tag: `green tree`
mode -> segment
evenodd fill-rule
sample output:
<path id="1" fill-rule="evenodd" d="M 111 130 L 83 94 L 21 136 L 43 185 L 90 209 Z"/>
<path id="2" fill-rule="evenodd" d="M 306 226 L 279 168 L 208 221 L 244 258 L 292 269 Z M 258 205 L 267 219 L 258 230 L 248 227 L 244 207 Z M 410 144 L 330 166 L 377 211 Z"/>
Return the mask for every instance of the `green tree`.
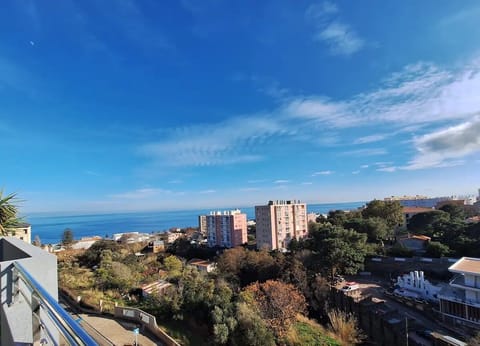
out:
<path id="1" fill-rule="evenodd" d="M 444 204 L 439 210 L 443 211 L 449 214 L 451 220 L 464 220 L 465 218 L 465 211 L 463 207 L 458 205 L 452 204 Z"/>
<path id="2" fill-rule="evenodd" d="M 42 244 L 39 236 L 37 235 L 36 234 L 32 243 L 35 246 L 40 247 Z"/>
<path id="3" fill-rule="evenodd" d="M 327 217 L 327 221 L 334 225 L 339 226 L 343 226 L 344 224 L 347 220 L 347 215 L 345 211 L 341 210 L 331 210 L 333 211 L 329 211 Z"/>
<path id="4" fill-rule="evenodd" d="M 368 203 L 362 211 L 363 218 L 370 218 L 374 217 L 383 219 L 387 223 L 388 227 L 392 229 L 403 223 L 403 208 L 398 201 L 388 201 L 374 200 Z"/>
<path id="5" fill-rule="evenodd" d="M 70 228 L 66 228 L 63 232 L 62 234 L 61 241 L 62 245 L 67 246 L 67 247 L 72 245 L 74 241 L 74 236 L 73 232 Z"/>
<path id="6" fill-rule="evenodd" d="M 431 210 L 433 211 L 419 213 L 412 216 L 409 221 L 407 227 L 411 231 L 431 236 L 434 234 L 434 228 L 435 224 L 439 224 L 443 222 L 450 222 L 450 215 L 444 211 L 438 210 Z"/>
<path id="7" fill-rule="evenodd" d="M 175 256 L 167 256 L 163 261 L 165 268 L 168 272 L 169 277 L 174 278 L 178 278 L 181 274 L 183 266 L 183 265 L 182 261 Z"/>
<path id="8" fill-rule="evenodd" d="M 332 275 L 338 272 L 346 274 L 355 274 L 363 268 L 364 259 L 367 254 L 367 234 L 357 232 L 353 230 L 346 230 L 342 227 L 325 224 L 319 227 L 311 233 L 310 247 L 313 251 L 317 252 L 319 257 L 326 267 L 328 274 Z"/>
<path id="9" fill-rule="evenodd" d="M 238 302 L 236 308 L 236 317 L 238 324 L 232 339 L 232 344 L 238 346 L 248 345 L 253 346 L 275 346 L 275 341 L 274 336 L 271 331 L 267 326 L 257 310 L 253 307 L 244 302 Z"/>
<path id="10" fill-rule="evenodd" d="M 0 190 L 0 235 L 8 235 L 8 229 L 17 226 L 20 222 L 18 215 L 18 208 L 15 204 L 17 201 L 16 194 L 12 194 L 4 196 L 3 194 L 3 190 Z"/>
<path id="11" fill-rule="evenodd" d="M 436 241 L 431 241 L 427 246 L 425 256 L 430 257 L 438 258 L 447 256 L 450 252 L 450 248 L 448 246 Z"/>
<path id="12" fill-rule="evenodd" d="M 391 231 L 385 220 L 379 217 L 373 217 L 366 219 L 360 219 L 358 218 L 347 221 L 344 226 L 346 229 L 350 228 L 360 233 L 366 233 L 369 241 L 377 242 L 383 240 L 387 239 L 393 235 Z"/>

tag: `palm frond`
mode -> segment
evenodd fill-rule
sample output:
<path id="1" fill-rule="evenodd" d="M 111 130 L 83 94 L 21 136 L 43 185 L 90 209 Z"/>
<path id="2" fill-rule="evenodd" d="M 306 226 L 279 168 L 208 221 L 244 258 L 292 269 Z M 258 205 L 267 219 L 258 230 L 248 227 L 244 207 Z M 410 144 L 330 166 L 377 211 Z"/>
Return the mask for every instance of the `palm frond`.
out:
<path id="1" fill-rule="evenodd" d="M 3 194 L 3 190 L 0 190 L 0 235 L 8 235 L 8 229 L 19 225 L 21 221 L 18 215 L 18 208 L 16 204 L 18 200 L 15 193 L 10 194 L 5 196 Z"/>

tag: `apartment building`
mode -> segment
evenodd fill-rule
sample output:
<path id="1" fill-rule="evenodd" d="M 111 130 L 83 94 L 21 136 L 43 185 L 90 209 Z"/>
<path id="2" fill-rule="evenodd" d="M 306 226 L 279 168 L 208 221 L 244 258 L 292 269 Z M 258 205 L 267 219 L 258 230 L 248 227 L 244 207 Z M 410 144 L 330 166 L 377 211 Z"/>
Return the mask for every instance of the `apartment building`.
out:
<path id="1" fill-rule="evenodd" d="M 440 302 L 440 312 L 445 323 L 449 323 L 453 326 L 463 326 L 475 330 L 480 330 L 480 258 L 475 258 L 463 257 L 451 266 L 450 265 L 449 271 L 455 274 L 454 278 L 450 281 L 449 285 L 442 290 L 438 295 Z"/>
<path id="2" fill-rule="evenodd" d="M 199 231 L 202 235 L 206 235 L 207 233 L 207 216 L 205 215 L 200 215 L 198 218 L 199 227 Z"/>
<path id="3" fill-rule="evenodd" d="M 296 200 L 283 200 L 279 201 L 269 201 L 267 205 L 259 206 L 255 206 L 257 248 L 260 249 L 264 248 L 269 250 L 273 250 L 277 249 L 281 250 L 287 248 L 289 243 L 293 239 L 302 239 L 308 236 L 307 208 L 306 204 Z"/>
<path id="4" fill-rule="evenodd" d="M 426 196 L 417 195 L 415 196 L 395 196 L 384 198 L 384 201 L 397 201 L 404 207 L 428 208 L 433 209 L 438 203 L 452 200 L 452 197 L 438 197 L 430 198 Z"/>
<path id="5" fill-rule="evenodd" d="M 239 210 L 226 211 L 214 211 L 210 212 L 210 215 L 206 215 L 207 233 L 208 247 L 214 247 L 216 246 L 229 248 L 241 245 L 247 242 L 247 216 Z"/>

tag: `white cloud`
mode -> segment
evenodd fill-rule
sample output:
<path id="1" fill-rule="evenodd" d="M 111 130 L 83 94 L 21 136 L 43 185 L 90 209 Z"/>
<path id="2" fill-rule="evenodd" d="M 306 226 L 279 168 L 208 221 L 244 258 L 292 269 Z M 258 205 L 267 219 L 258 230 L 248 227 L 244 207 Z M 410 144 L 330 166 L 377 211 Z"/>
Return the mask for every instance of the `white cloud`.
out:
<path id="1" fill-rule="evenodd" d="M 334 173 L 334 171 L 328 170 L 324 170 L 326 171 L 321 171 L 315 172 L 311 175 L 313 176 L 326 175 L 330 175 Z"/>
<path id="2" fill-rule="evenodd" d="M 415 139 L 414 144 L 418 152 L 415 158 L 408 163 L 403 169 L 412 170 L 436 167 L 450 167 L 464 164 L 462 158 L 472 154 L 480 153 L 480 115 L 469 121 L 424 135 Z"/>
<path id="3" fill-rule="evenodd" d="M 160 140 L 143 145 L 138 151 L 157 165 L 168 166 L 209 166 L 257 162 L 268 158 L 271 150 L 275 150 L 277 146 L 268 144 L 275 143 L 280 137 L 283 143 L 307 143 L 311 146 L 323 147 L 327 145 L 338 145 L 339 143 L 322 141 L 325 133 L 334 133 L 336 138 L 341 138 L 346 128 L 360 128 L 365 135 L 353 142 L 357 144 L 372 143 L 394 135 L 402 134 L 404 140 L 415 133 L 410 132 L 419 130 L 424 131 L 428 126 L 461 120 L 466 121 L 480 112 L 480 57 L 449 69 L 426 63 L 410 64 L 400 71 L 392 74 L 381 83 L 377 89 L 363 92 L 348 98 L 335 100 L 322 95 L 301 96 L 286 98 L 283 104 L 272 110 L 247 116 L 231 118 L 221 122 L 210 124 L 202 124 L 167 130 Z M 343 154 L 353 156 L 374 156 L 387 154 L 387 149 L 382 147 L 345 150 Z M 392 132 L 367 134 L 380 126 Z M 419 146 L 420 142 L 416 141 L 400 142 L 402 144 Z"/>
<path id="4" fill-rule="evenodd" d="M 388 135 L 384 134 L 375 134 L 371 135 L 362 137 L 359 138 L 354 141 L 354 144 L 363 144 L 381 141 L 382 140 L 388 137 Z"/>
<path id="5" fill-rule="evenodd" d="M 279 136 L 288 136 L 294 129 L 288 130 L 270 116 L 259 116 L 257 117 L 234 118 L 215 124 L 208 124 L 196 125 L 172 130 L 163 141 L 145 144 L 138 150 L 141 154 L 151 158 L 158 163 L 169 166 L 203 166 L 222 165 L 255 162 L 261 160 L 262 156 L 256 152 L 258 148 L 265 141 L 272 137 Z"/>
<path id="6" fill-rule="evenodd" d="M 290 180 L 278 179 L 280 180 L 276 180 L 275 179 L 274 184 L 285 184 L 290 182 Z"/>
<path id="7" fill-rule="evenodd" d="M 364 169 L 369 168 L 369 165 L 367 164 L 365 164 L 360 167 L 360 168 Z"/>
<path id="8" fill-rule="evenodd" d="M 289 101 L 284 107 L 284 112 L 292 117 L 296 117 L 311 121 L 316 121 L 325 126 L 341 128 L 362 126 L 370 124 L 382 124 L 388 126 L 399 126 L 403 128 L 398 131 L 416 128 L 420 125 L 435 122 L 468 118 L 480 111 L 480 57 L 453 69 L 443 69 L 433 64 L 421 63 L 409 65 L 399 72 L 393 74 L 382 82 L 376 90 L 366 92 L 355 95 L 345 100 L 334 100 L 319 96 L 300 97 Z"/>
<path id="9" fill-rule="evenodd" d="M 367 148 L 363 149 L 359 149 L 351 150 L 343 152 L 343 155 L 354 156 L 363 156 L 361 157 L 368 156 L 374 156 L 385 155 L 387 154 L 387 150 L 383 148 Z"/>
<path id="10" fill-rule="evenodd" d="M 360 171 L 358 170 L 350 172 L 354 175 L 356 175 L 360 173 Z"/>
<path id="11" fill-rule="evenodd" d="M 307 19 L 315 28 L 314 40 L 323 42 L 328 46 L 331 53 L 335 55 L 343 55 L 348 56 L 360 50 L 365 46 L 365 42 L 355 31 L 350 25 L 342 21 L 337 18 L 339 11 L 338 7 L 334 4 L 329 2 L 325 2 L 321 4 L 314 4 L 308 7 L 305 14 Z"/>
<path id="12" fill-rule="evenodd" d="M 311 185 L 314 183 L 310 182 L 302 182 L 301 185 Z"/>
<path id="13" fill-rule="evenodd" d="M 356 33 L 349 25 L 339 22 L 331 22 L 327 27 L 320 31 L 314 36 L 314 39 L 327 42 L 326 43 L 329 47 L 332 54 L 339 55 L 350 55 L 358 51 L 364 47 L 365 42 Z"/>
<path id="14" fill-rule="evenodd" d="M 391 166 L 387 167 L 381 167 L 375 170 L 382 172 L 395 172 L 397 169 L 398 168 L 394 166 Z"/>

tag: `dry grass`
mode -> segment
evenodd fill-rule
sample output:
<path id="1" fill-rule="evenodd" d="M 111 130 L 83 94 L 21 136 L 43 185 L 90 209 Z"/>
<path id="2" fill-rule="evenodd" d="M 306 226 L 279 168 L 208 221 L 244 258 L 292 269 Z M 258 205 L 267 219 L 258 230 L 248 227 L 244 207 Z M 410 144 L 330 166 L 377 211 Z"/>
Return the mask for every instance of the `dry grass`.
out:
<path id="1" fill-rule="evenodd" d="M 349 314 L 337 309 L 333 309 L 328 312 L 328 316 L 330 321 L 332 333 L 334 334 L 336 338 L 340 340 L 343 345 L 354 345 L 362 343 L 365 339 L 365 336 L 359 328 L 356 318 L 351 314 Z"/>

